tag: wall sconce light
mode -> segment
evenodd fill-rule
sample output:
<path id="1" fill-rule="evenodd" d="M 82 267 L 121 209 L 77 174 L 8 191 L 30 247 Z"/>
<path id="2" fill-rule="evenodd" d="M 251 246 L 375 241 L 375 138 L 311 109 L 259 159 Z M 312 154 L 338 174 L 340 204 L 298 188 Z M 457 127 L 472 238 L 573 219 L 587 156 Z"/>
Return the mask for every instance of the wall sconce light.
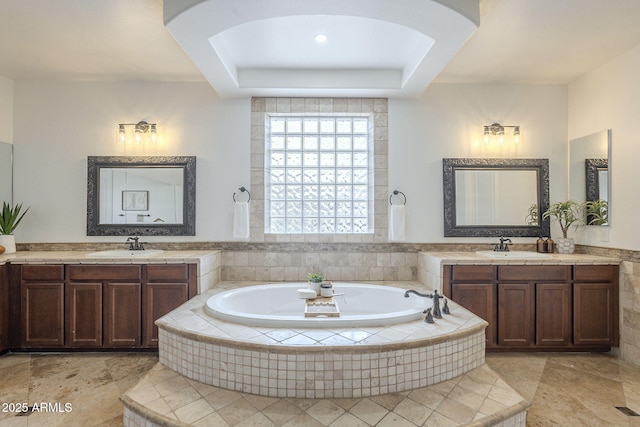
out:
<path id="1" fill-rule="evenodd" d="M 140 121 L 137 123 L 126 123 L 118 125 L 118 137 L 120 142 L 124 144 L 127 140 L 126 129 L 127 126 L 134 126 L 134 131 L 133 135 L 135 142 L 141 142 L 144 134 L 149 134 L 149 138 L 151 142 L 157 142 L 157 124 L 153 123 L 148 123 L 145 121 Z"/>
<path id="2" fill-rule="evenodd" d="M 487 143 L 490 141 L 491 136 L 497 136 L 499 143 L 503 143 L 505 134 L 505 128 L 513 128 L 514 143 L 519 143 L 520 139 L 520 125 L 502 125 L 498 123 L 492 123 L 494 124 L 484 126 L 484 142 Z"/>

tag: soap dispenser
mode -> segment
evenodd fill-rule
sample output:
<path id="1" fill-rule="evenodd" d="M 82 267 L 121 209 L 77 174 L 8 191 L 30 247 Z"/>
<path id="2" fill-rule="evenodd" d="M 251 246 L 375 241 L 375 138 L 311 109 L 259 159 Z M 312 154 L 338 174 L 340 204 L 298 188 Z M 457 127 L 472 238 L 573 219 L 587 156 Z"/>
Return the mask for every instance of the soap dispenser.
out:
<path id="1" fill-rule="evenodd" d="M 545 252 L 550 253 L 554 253 L 555 248 L 555 244 L 551 237 L 550 237 L 546 240 L 545 245 Z"/>
<path id="2" fill-rule="evenodd" d="M 545 242 L 542 237 L 541 235 L 536 242 L 536 251 L 539 253 L 544 253 L 545 251 Z"/>

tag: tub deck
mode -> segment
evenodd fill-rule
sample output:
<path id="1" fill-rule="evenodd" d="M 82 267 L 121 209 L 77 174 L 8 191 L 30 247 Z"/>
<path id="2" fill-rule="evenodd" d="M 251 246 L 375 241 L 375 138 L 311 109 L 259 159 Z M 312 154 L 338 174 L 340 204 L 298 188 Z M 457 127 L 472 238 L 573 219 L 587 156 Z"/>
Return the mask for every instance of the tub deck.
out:
<path id="1" fill-rule="evenodd" d="M 529 404 L 484 363 L 484 332 L 486 322 L 451 301 L 451 314 L 429 325 L 420 320 L 380 327 L 323 329 L 263 328 L 239 325 L 212 318 L 204 312 L 204 303 L 214 293 L 227 289 L 256 284 L 244 282 L 223 282 L 218 289 L 196 297 L 157 321 L 160 335 L 160 363 L 122 397 L 125 427 L 209 425 L 229 426 L 244 422 L 254 425 L 292 426 L 305 425 L 400 425 L 405 426 L 446 425 L 524 427 Z M 419 283 L 385 283 L 381 284 L 429 292 Z"/>
<path id="2" fill-rule="evenodd" d="M 226 289 L 255 284 L 254 283 L 227 283 L 220 289 L 207 292 L 189 301 L 156 322 L 159 328 L 159 357 L 162 364 L 188 378 L 217 387 L 272 397 L 307 398 L 358 398 L 415 389 L 448 380 L 484 364 L 485 335 L 486 322 L 453 302 L 449 303 L 451 315 L 445 315 L 433 324 L 428 324 L 421 319 L 385 326 L 321 328 L 282 328 L 245 326 L 211 317 L 204 310 L 204 304 L 211 295 Z M 390 283 L 383 284 L 428 291 L 418 283 Z"/>

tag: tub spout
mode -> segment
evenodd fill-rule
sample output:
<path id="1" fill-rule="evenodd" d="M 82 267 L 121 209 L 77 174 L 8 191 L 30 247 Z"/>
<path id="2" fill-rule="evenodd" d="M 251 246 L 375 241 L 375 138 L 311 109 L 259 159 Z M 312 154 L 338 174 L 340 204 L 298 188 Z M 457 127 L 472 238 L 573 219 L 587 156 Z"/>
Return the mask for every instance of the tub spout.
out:
<path id="1" fill-rule="evenodd" d="M 414 290 L 407 290 L 404 295 L 405 298 L 407 298 L 411 295 L 409 294 L 414 294 L 418 296 L 428 298 L 432 298 L 432 295 L 430 294 L 425 294 L 418 292 Z"/>

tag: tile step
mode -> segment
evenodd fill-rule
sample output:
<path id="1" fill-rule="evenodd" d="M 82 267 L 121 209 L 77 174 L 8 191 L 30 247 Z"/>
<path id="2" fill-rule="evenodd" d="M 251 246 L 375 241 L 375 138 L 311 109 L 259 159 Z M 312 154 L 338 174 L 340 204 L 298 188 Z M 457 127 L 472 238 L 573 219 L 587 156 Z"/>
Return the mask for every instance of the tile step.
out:
<path id="1" fill-rule="evenodd" d="M 323 399 L 276 398 L 223 389 L 205 384 L 186 378 L 158 363 L 142 380 L 121 397 L 125 409 L 123 419 L 124 427 L 135 427 L 232 426 L 241 421 L 253 422 L 258 425 L 288 426 L 305 425 L 350 425 L 356 423 L 368 425 L 397 425 L 416 426 L 427 425 L 524 427 L 526 423 L 526 412 L 530 404 L 485 364 L 453 379 L 423 388 L 377 396 L 352 399 L 327 398 Z"/>

